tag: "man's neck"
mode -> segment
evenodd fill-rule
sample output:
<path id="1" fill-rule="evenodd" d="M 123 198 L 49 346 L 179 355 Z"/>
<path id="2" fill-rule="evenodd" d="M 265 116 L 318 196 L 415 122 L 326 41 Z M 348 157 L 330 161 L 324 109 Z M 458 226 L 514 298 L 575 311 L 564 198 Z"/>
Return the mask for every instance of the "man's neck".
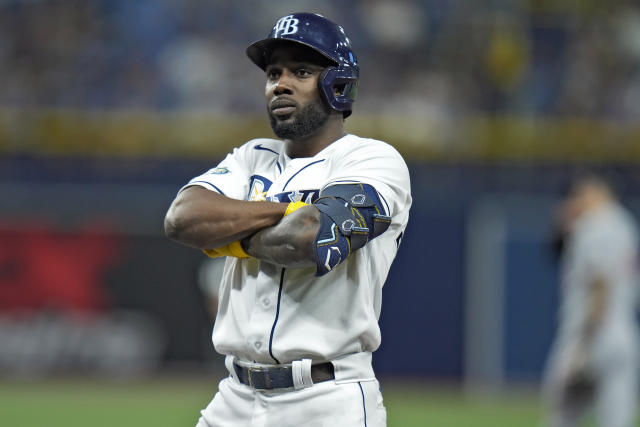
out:
<path id="1" fill-rule="evenodd" d="M 325 126 L 312 135 L 304 139 L 290 140 L 285 140 L 286 152 L 290 158 L 299 158 L 312 157 L 334 142 L 346 135 L 343 125 L 343 121 L 342 117 L 337 115 L 330 118 Z"/>

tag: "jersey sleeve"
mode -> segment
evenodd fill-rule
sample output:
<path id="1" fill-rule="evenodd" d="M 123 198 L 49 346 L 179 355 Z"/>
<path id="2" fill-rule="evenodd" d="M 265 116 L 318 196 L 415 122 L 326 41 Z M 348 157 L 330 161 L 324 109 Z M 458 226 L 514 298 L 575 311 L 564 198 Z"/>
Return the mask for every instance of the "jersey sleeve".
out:
<path id="1" fill-rule="evenodd" d="M 316 242 L 316 276 L 324 275 L 349 258 L 356 263 L 365 263 L 368 277 L 372 280 L 384 282 L 388 269 L 394 258 L 408 222 L 409 210 L 412 202 L 408 168 L 401 156 L 393 147 L 381 141 L 369 140 L 356 140 L 357 144 L 345 144 L 340 146 L 340 150 L 332 154 L 330 166 L 331 171 L 320 190 L 320 197 L 316 203 L 326 205 L 319 211 L 323 212 L 319 233 Z M 353 183 L 366 184 L 361 186 L 364 193 L 342 199 L 346 204 L 342 206 L 343 211 L 349 204 L 349 211 L 353 217 L 341 216 L 337 205 L 333 211 L 327 202 L 323 203 L 323 194 L 334 194 L 342 190 L 330 187 Z M 363 210 L 356 207 L 359 203 L 366 204 L 373 201 L 379 209 L 374 216 L 369 207 Z M 373 191 L 377 192 L 377 202 Z"/>
<path id="2" fill-rule="evenodd" d="M 235 149 L 230 153 L 215 167 L 198 176 L 191 179 L 180 191 L 191 186 L 199 186 L 231 198 L 241 200 L 245 200 L 249 190 L 250 171 L 252 167 L 251 160 L 247 154 L 247 144 Z"/>
<path id="3" fill-rule="evenodd" d="M 353 183 L 361 183 L 368 184 L 374 187 L 379 195 L 385 210 L 384 214 L 393 217 L 406 214 L 412 202 L 410 187 L 410 179 L 407 166 L 401 155 L 391 145 L 378 141 L 374 143 L 360 145 L 340 154 L 337 164 L 328 181 L 324 184 L 323 188 L 336 184 Z"/>

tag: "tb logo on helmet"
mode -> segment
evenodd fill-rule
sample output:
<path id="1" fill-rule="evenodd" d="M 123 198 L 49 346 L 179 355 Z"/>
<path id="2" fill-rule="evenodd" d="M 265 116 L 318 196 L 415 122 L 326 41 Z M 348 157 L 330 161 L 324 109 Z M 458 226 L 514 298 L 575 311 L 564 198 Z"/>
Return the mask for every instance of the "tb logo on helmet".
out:
<path id="1" fill-rule="evenodd" d="M 275 33 L 275 37 L 284 35 L 288 35 L 297 33 L 299 20 L 293 17 L 293 15 L 288 15 L 283 17 L 277 21 L 274 27 Z"/>

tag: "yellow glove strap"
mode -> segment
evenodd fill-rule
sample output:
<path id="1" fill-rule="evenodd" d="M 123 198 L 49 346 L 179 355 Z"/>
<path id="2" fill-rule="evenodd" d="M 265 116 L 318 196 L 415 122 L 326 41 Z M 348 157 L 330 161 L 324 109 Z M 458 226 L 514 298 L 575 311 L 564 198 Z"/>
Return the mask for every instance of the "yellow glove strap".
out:
<path id="1" fill-rule="evenodd" d="M 296 201 L 298 202 L 290 202 L 287 207 L 283 216 L 286 216 L 290 214 L 296 210 L 304 206 L 307 206 L 308 204 L 301 201 Z"/>
<path id="2" fill-rule="evenodd" d="M 222 256 L 221 253 L 220 255 L 216 249 L 203 249 L 202 251 L 208 256 L 212 258 L 214 258 Z"/>
<path id="3" fill-rule="evenodd" d="M 221 247 L 213 249 L 204 249 L 203 252 L 210 257 L 214 258 L 224 256 L 231 256 L 239 258 L 248 258 L 250 257 L 244 250 L 241 245 L 240 241 L 235 241 L 233 242 Z"/>

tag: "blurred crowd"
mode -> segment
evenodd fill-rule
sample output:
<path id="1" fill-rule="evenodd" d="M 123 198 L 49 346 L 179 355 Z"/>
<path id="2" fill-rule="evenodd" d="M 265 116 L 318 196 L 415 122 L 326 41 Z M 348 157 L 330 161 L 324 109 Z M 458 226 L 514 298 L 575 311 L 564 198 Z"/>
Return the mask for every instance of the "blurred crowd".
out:
<path id="1" fill-rule="evenodd" d="M 261 112 L 265 108 L 260 93 L 248 89 L 262 85 L 254 67 L 244 55 L 244 50 L 251 41 L 265 36 L 277 18 L 286 13 L 305 10 L 320 13 L 343 25 L 352 39 L 362 67 L 358 111 L 434 118 L 473 114 L 500 114 L 602 117 L 629 121 L 640 115 L 640 8 L 635 1 L 559 0 L 417 0 L 235 1 L 209 0 L 0 0 L 0 106 L 9 108 L 136 109 L 169 110 L 183 109 L 219 112 Z"/>

